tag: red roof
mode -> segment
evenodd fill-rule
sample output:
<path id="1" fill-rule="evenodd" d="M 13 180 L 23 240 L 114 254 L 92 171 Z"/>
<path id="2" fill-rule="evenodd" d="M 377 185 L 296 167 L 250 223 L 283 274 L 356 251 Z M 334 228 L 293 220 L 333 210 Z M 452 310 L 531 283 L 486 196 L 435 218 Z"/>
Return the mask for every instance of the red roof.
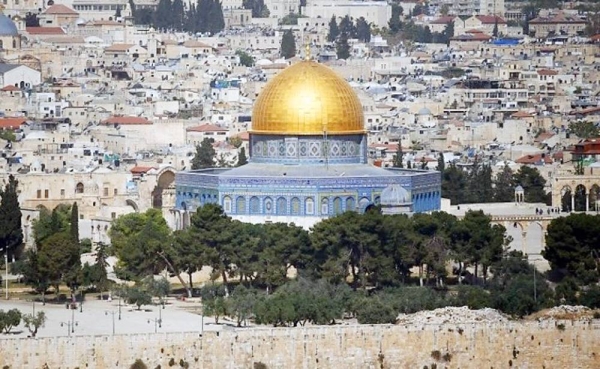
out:
<path id="1" fill-rule="evenodd" d="M 26 119 L 21 117 L 14 117 L 12 118 L 0 118 L 0 128 L 5 129 L 19 129 L 22 124 L 26 123 Z"/>
<path id="2" fill-rule="evenodd" d="M 523 111 L 519 111 L 512 114 L 511 117 L 516 118 L 529 118 L 533 117 L 533 115 L 527 112 Z"/>
<path id="3" fill-rule="evenodd" d="M 238 137 L 243 141 L 249 141 L 249 132 L 245 131 L 247 132 L 243 132 L 237 135 L 237 137 Z"/>
<path id="4" fill-rule="evenodd" d="M 496 23 L 501 24 L 505 24 L 507 23 L 505 19 L 501 17 L 497 16 L 485 15 L 480 15 L 475 17 L 480 20 L 482 24 L 494 24 Z"/>
<path id="5" fill-rule="evenodd" d="M 144 174 L 153 169 L 155 169 L 154 167 L 140 166 L 136 166 L 132 168 L 131 168 L 130 172 L 133 174 Z"/>
<path id="6" fill-rule="evenodd" d="M 546 164 L 550 164 L 553 162 L 551 157 L 548 155 L 544 155 L 544 157 L 542 157 L 543 153 L 538 153 L 540 154 L 526 155 L 516 160 L 515 162 L 519 164 L 537 164 L 543 162 Z"/>
<path id="7" fill-rule="evenodd" d="M 28 33 L 32 35 L 62 35 L 66 34 L 64 30 L 60 27 L 26 27 L 27 34 Z"/>
<path id="8" fill-rule="evenodd" d="M 557 75 L 558 73 L 557 71 L 548 69 L 541 69 L 537 71 L 538 75 Z"/>
<path id="9" fill-rule="evenodd" d="M 142 117 L 132 116 L 114 116 L 109 118 L 101 123 L 106 125 L 110 124 L 131 125 L 148 125 L 153 123 L 147 119 Z"/>
<path id="10" fill-rule="evenodd" d="M 584 109 L 571 111 L 569 114 L 572 115 L 584 115 L 596 113 L 600 112 L 600 107 L 589 107 L 591 108 L 586 108 Z"/>
<path id="11" fill-rule="evenodd" d="M 455 17 L 451 16 L 442 16 L 430 22 L 430 24 L 447 24 L 453 22 L 453 21 Z"/>
<path id="12" fill-rule="evenodd" d="M 79 15 L 79 13 L 68 7 L 64 5 L 60 4 L 55 4 L 46 9 L 43 13 L 44 14 L 58 14 L 63 15 L 67 14 L 72 15 Z"/>
<path id="13" fill-rule="evenodd" d="M 17 87 L 13 85 L 8 85 L 0 89 L 0 91 L 6 92 L 19 91 L 21 90 Z"/>
<path id="14" fill-rule="evenodd" d="M 187 131 L 192 132 L 227 132 L 228 130 L 222 127 L 216 125 L 210 124 L 204 124 L 199 126 L 187 128 Z"/>

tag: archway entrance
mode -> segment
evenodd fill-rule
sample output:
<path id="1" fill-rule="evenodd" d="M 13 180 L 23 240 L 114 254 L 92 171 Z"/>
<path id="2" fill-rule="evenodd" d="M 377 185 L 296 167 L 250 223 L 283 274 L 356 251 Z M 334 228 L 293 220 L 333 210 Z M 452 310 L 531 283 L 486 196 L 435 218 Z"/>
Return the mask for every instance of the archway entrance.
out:
<path id="1" fill-rule="evenodd" d="M 157 184 L 154 189 L 152 193 L 152 206 L 155 208 L 163 208 L 163 191 L 173 186 L 175 177 L 175 173 L 169 170 L 166 170 L 158 176 Z"/>

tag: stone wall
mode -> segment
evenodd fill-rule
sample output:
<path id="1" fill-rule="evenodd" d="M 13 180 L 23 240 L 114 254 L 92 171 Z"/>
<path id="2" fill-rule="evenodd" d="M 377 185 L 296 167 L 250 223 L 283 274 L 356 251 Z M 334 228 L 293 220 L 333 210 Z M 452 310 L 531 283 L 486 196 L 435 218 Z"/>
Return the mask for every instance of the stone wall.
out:
<path id="1" fill-rule="evenodd" d="M 263 368 L 374 368 L 540 368 L 600 368 L 600 321 L 558 321 L 548 320 L 539 322 L 484 323 L 396 326 L 330 326 L 316 327 L 239 329 L 205 333 L 203 339 L 196 333 L 180 333 L 104 336 L 89 336 L 34 339 L 4 339 L 0 341 L 0 368 L 21 369 L 129 368 L 136 359 L 142 359 L 149 369 L 186 367 L 193 368 L 254 368 L 256 363 L 264 364 Z"/>

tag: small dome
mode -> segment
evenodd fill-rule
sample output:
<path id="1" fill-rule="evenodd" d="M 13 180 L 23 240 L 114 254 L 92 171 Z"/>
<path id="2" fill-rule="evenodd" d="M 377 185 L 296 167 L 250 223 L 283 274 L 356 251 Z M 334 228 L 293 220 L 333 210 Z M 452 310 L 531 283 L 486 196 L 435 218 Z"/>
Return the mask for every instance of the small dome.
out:
<path id="1" fill-rule="evenodd" d="M 418 115 L 430 115 L 432 114 L 430 110 L 426 107 L 424 107 L 419 110 Z"/>
<path id="2" fill-rule="evenodd" d="M 5 15 L 0 13 L 0 36 L 18 36 L 18 30 L 15 24 L 10 18 Z"/>
<path id="3" fill-rule="evenodd" d="M 516 192 L 523 192 L 524 190 L 524 188 L 520 185 L 518 185 L 515 189 Z"/>
<path id="4" fill-rule="evenodd" d="M 411 202 L 411 197 L 407 190 L 401 186 L 397 184 L 392 184 L 383 189 L 380 196 L 380 204 L 383 206 L 394 206 L 406 204 Z"/>

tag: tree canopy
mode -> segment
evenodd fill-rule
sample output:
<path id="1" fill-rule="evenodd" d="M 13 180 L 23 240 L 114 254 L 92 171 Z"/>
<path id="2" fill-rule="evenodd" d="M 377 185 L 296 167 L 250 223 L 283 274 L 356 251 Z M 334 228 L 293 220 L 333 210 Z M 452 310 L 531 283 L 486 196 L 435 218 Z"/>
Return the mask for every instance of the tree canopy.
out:
<path id="1" fill-rule="evenodd" d="M 294 36 L 292 31 L 293 30 L 289 29 L 284 32 L 282 38 L 280 52 L 281 56 L 286 59 L 293 58 L 296 54 L 296 44 Z"/>
<path id="2" fill-rule="evenodd" d="M 11 173 L 3 190 L 0 188 L 0 246 L 1 250 L 9 255 L 14 253 L 23 244 L 23 234 L 21 226 L 21 215 L 20 205 L 18 201 L 18 182 L 15 177 Z"/>
<path id="3" fill-rule="evenodd" d="M 216 152 L 213 146 L 214 140 L 208 138 L 204 138 L 200 145 L 196 145 L 196 152 L 194 157 L 191 162 L 192 170 L 210 168 L 215 166 L 215 162 Z"/>

